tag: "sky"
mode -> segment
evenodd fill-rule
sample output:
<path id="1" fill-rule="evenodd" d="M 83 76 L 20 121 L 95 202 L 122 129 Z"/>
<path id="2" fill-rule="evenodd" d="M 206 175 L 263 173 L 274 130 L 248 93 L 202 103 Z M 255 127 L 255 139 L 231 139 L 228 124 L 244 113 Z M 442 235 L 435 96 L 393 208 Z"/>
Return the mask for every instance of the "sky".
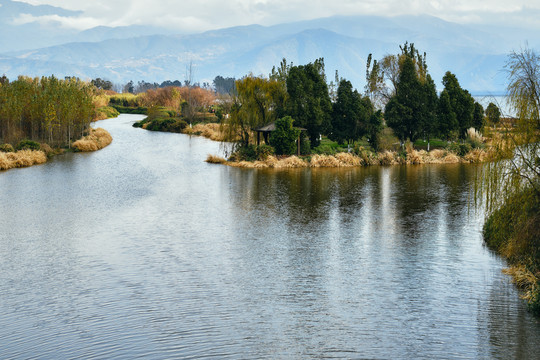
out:
<path id="1" fill-rule="evenodd" d="M 385 16 L 408 15 L 432 15 L 448 21 L 467 24 L 491 24 L 496 25 L 501 23 L 533 29 L 540 31 L 540 0 L 359 0 L 190 0 L 94 0 L 90 1 L 72 0 L 17 0 L 35 5 L 50 5 L 83 12 L 75 17 L 61 17 L 57 16 L 36 18 L 28 15 L 23 15 L 17 20 L 21 22 L 46 21 L 56 21 L 67 27 L 82 30 L 97 26 L 156 25 L 191 33 L 234 26 L 256 24 L 267 25 L 339 15 L 381 15 Z"/>

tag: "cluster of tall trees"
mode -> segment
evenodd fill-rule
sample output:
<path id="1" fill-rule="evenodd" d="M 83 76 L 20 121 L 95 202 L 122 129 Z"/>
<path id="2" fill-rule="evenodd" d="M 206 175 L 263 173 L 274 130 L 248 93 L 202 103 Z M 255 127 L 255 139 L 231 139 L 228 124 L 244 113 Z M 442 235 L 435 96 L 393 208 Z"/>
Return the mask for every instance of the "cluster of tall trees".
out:
<path id="1" fill-rule="evenodd" d="M 0 143 L 6 143 L 15 144 L 21 140 L 26 139 L 47 143 L 53 146 L 64 146 L 81 137 L 95 116 L 95 109 L 92 99 L 95 87 L 90 84 L 75 78 L 69 78 L 62 80 L 52 77 L 33 78 L 21 77 L 11 82 L 4 77 L 0 83 Z"/>
<path id="2" fill-rule="evenodd" d="M 472 127 L 478 130 L 482 128 L 484 120 L 484 109 L 479 103 L 475 102 L 470 93 L 461 87 L 455 75 L 447 71 L 442 80 L 444 88 L 438 97 L 435 84 L 427 70 L 426 53 L 422 54 L 411 44 L 406 43 L 401 47 L 401 54 L 395 55 L 388 55 L 379 62 L 375 61 L 371 62 L 371 56 L 368 57 L 366 77 L 366 94 L 377 103 L 384 106 L 384 117 L 388 126 L 392 128 L 399 139 L 403 142 L 408 139 L 413 142 L 420 137 L 429 139 L 435 136 L 447 139 L 465 138 L 467 130 Z"/>
<path id="3" fill-rule="evenodd" d="M 309 64 L 297 66 L 290 64 L 284 59 L 278 68 L 274 67 L 269 77 L 249 75 L 235 82 L 235 90 L 229 119 L 228 119 L 230 138 L 241 138 L 240 144 L 245 146 L 249 144 L 251 131 L 257 127 L 261 127 L 284 117 L 289 117 L 294 120 L 294 126 L 304 129 L 312 147 L 319 146 L 321 135 L 327 135 L 341 142 L 351 142 L 367 134 L 371 134 L 380 125 L 381 114 L 376 112 L 373 105 L 368 97 L 360 95 L 357 91 L 353 91 L 351 83 L 345 79 L 341 81 L 336 95 L 335 102 L 332 102 L 325 74 L 324 60 L 320 58 Z"/>

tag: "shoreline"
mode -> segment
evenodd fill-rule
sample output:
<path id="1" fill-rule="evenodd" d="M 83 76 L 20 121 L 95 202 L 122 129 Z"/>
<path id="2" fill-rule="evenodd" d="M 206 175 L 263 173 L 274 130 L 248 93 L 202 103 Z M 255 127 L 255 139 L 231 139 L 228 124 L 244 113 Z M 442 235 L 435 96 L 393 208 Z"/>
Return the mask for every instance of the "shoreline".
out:
<path id="1" fill-rule="evenodd" d="M 234 167 L 245 168 L 322 168 L 381 166 L 400 165 L 410 165 L 433 164 L 481 163 L 489 160 L 491 157 L 488 151 L 481 149 L 476 149 L 461 157 L 452 152 L 446 150 L 436 149 L 429 152 L 422 150 L 410 150 L 405 152 L 405 156 L 401 153 L 393 151 L 387 151 L 376 153 L 367 152 L 360 155 L 356 155 L 349 153 L 339 153 L 332 155 L 316 155 L 298 157 L 294 155 L 293 156 L 283 157 L 268 156 L 266 160 L 246 161 L 228 161 L 221 157 L 214 155 L 208 155 L 206 162 L 211 163 L 222 164 Z"/>
<path id="2" fill-rule="evenodd" d="M 46 163 L 49 158 L 56 155 L 60 155 L 64 153 L 64 149 L 54 149 L 45 143 L 41 145 L 41 150 L 20 150 L 16 152 L 0 152 L 0 171 L 16 168 L 23 168 Z M 73 152 L 90 152 L 99 150 L 109 145 L 112 141 L 112 137 L 109 132 L 102 128 L 89 128 L 89 134 L 72 143 Z"/>

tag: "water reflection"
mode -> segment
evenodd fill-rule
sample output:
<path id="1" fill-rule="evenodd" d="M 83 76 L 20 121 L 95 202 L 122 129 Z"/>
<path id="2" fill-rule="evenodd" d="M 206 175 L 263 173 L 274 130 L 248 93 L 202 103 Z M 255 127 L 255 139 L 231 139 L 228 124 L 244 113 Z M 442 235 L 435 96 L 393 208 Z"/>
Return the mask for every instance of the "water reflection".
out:
<path id="1" fill-rule="evenodd" d="M 468 210 L 468 187 L 475 168 L 461 165 L 357 168 L 349 169 L 247 170 L 203 163 L 207 154 L 219 152 L 219 145 L 205 139 L 174 134 L 154 133 L 131 128 L 132 116 L 101 123 L 112 132 L 115 142 L 99 153 L 58 157 L 46 165 L 0 173 L 0 324 L 0 347 L 5 358 L 211 357 L 220 358 L 533 358 L 540 339 L 540 325 L 526 311 L 513 286 L 501 272 L 502 262 L 481 245 L 481 217 Z"/>

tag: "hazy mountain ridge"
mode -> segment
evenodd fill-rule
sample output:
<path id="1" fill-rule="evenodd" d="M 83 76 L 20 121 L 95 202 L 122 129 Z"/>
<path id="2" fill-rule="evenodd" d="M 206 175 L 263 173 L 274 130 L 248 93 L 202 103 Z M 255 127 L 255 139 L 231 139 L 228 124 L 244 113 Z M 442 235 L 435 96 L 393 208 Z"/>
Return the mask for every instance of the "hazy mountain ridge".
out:
<path id="1" fill-rule="evenodd" d="M 377 60 L 387 53 L 399 53 L 399 46 L 406 41 L 413 42 L 419 50 L 427 53 L 428 68 L 439 88 L 444 72 L 448 70 L 456 74 L 464 87 L 475 93 L 499 93 L 504 90 L 505 79 L 502 71 L 508 52 L 521 46 L 528 40 L 529 46 L 536 47 L 540 44 L 537 34 L 532 40 L 524 30 L 511 29 L 507 32 L 502 28 L 496 33 L 493 28 L 461 25 L 428 16 L 379 17 L 375 16 L 337 16 L 326 18 L 269 26 L 251 25 L 209 31 L 197 34 L 171 35 L 169 30 L 141 26 L 118 28 L 99 27 L 72 36 L 73 39 L 102 39 L 94 42 L 73 42 L 34 50 L 5 52 L 0 58 L 0 72 L 13 79 L 20 74 L 35 76 L 55 74 L 60 77 L 73 75 L 85 78 L 102 77 L 118 83 L 141 80 L 160 82 L 164 80 L 185 79 L 187 66 L 192 61 L 195 81 L 211 82 L 216 75 L 240 77 L 249 73 L 268 75 L 273 65 L 278 65 L 283 57 L 295 64 L 303 64 L 324 56 L 328 78 L 333 80 L 335 69 L 339 70 L 339 75 L 352 81 L 355 87 L 362 89 L 364 85 L 366 57 L 371 52 Z M 148 35 L 144 32 L 163 32 L 164 34 Z M 1 0 L 2 4 L 12 2 Z"/>

